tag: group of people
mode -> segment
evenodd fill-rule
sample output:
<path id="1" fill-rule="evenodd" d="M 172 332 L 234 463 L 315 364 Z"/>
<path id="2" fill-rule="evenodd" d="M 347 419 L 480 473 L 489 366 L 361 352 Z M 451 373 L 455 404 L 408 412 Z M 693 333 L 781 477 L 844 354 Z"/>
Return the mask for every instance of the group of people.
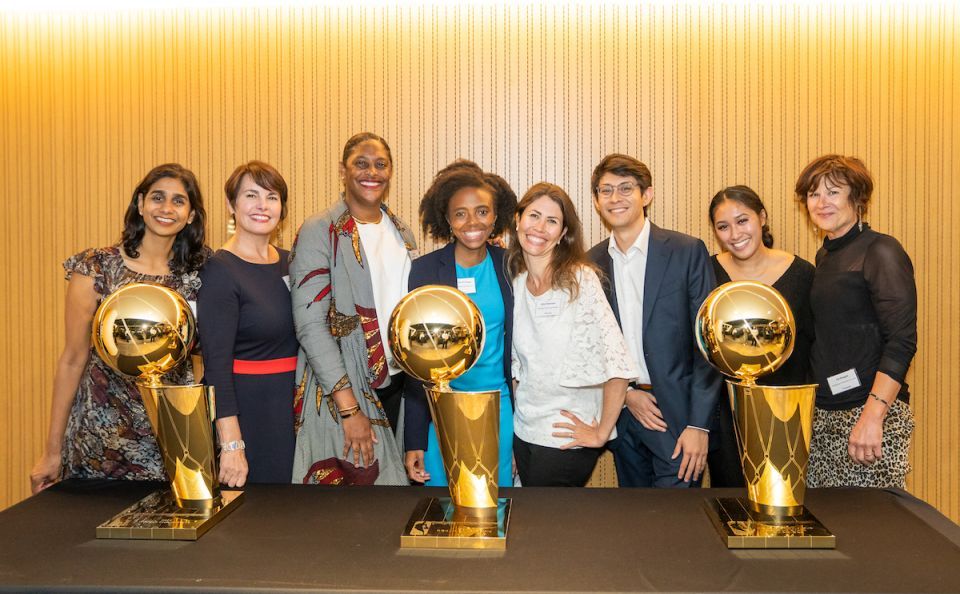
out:
<path id="1" fill-rule="evenodd" d="M 611 236 L 587 251 L 579 215 L 565 190 L 548 182 L 535 183 L 519 199 L 505 179 L 466 160 L 455 161 L 437 173 L 418 206 L 422 231 L 446 246 L 419 258 L 414 233 L 386 204 L 395 163 L 386 140 L 369 132 L 348 139 L 339 164 L 341 198 L 304 222 L 289 253 L 270 243 L 287 212 L 288 184 L 272 166 L 256 160 L 237 167 L 224 186 L 234 232 L 215 254 L 204 245 L 204 204 L 194 173 L 174 163 L 154 168 L 133 191 L 119 244 L 82 252 L 66 260 L 66 345 L 57 366 L 48 439 L 30 478 L 36 492 L 64 477 L 164 480 L 161 458 L 135 384 L 108 367 L 90 347 L 90 323 L 100 300 L 124 284 L 141 281 L 163 283 L 196 304 L 205 381 L 216 387 L 220 482 L 234 488 L 249 482 L 361 485 L 445 484 L 446 479 L 422 384 L 394 364 L 386 326 L 394 306 L 408 291 L 430 283 L 457 287 L 474 301 L 486 321 L 486 341 L 475 365 L 451 384 L 456 390 L 501 392 L 499 485 L 584 486 L 605 446 L 612 450 L 621 487 L 698 487 L 708 466 L 713 487 L 744 484 L 722 379 L 697 351 L 693 325 L 700 305 L 717 284 L 739 279 L 763 282 L 780 290 L 794 311 L 798 331 L 792 358 L 764 384 L 818 384 L 808 483 L 812 487 L 849 485 L 904 487 L 913 422 L 905 376 L 916 350 L 916 290 L 911 260 L 897 241 L 862 221 L 873 190 L 871 174 L 857 158 L 828 154 L 809 163 L 798 177 L 794 191 L 814 224 L 825 236 L 814 265 L 774 247 L 761 197 L 747 186 L 730 186 L 713 196 L 707 214 L 723 253 L 710 257 L 702 240 L 656 226 L 646 216 L 655 195 L 650 169 L 634 157 L 612 153 L 598 162 L 589 181 L 594 205 Z M 173 384 L 194 381 L 189 364 L 166 379 Z"/>

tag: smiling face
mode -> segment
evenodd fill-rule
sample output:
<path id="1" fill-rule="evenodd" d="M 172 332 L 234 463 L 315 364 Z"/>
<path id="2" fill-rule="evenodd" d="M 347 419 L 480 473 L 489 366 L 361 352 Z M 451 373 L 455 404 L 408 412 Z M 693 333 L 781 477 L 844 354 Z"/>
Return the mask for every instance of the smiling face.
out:
<path id="1" fill-rule="evenodd" d="M 517 234 L 519 244 L 525 256 L 536 257 L 550 257 L 554 249 L 567 230 L 564 222 L 562 209 L 553 199 L 545 195 L 534 200 L 518 215 Z"/>
<path id="2" fill-rule="evenodd" d="M 747 260 L 756 254 L 762 246 L 763 226 L 766 222 L 766 213 L 762 211 L 759 214 L 739 201 L 727 199 L 719 203 L 713 213 L 713 220 L 714 230 L 717 238 L 725 250 L 738 260 Z"/>
<path id="3" fill-rule="evenodd" d="M 485 248 L 487 239 L 491 236 L 496 220 L 495 204 L 493 196 L 488 189 L 467 187 L 459 190 L 450 197 L 447 207 L 446 217 L 454 237 L 460 245 L 470 250 Z"/>
<path id="4" fill-rule="evenodd" d="M 146 232 L 162 237 L 174 237 L 188 224 L 193 221 L 194 215 L 185 187 L 179 179 L 164 177 L 152 184 L 145 194 L 141 194 L 138 200 L 138 209 L 145 222 Z"/>
<path id="5" fill-rule="evenodd" d="M 850 197 L 851 193 L 850 186 L 838 181 L 831 181 L 827 176 L 823 176 L 818 186 L 807 193 L 806 205 L 812 221 L 817 227 L 823 230 L 829 239 L 835 239 L 847 233 L 857 221 L 857 211 Z"/>
<path id="6" fill-rule="evenodd" d="M 652 202 L 654 195 L 652 187 L 648 187 L 645 191 L 641 191 L 637 179 L 631 176 L 622 176 L 609 172 L 603 174 L 596 187 L 613 192 L 608 196 L 603 196 L 604 192 L 595 192 L 595 204 L 599 213 L 608 226 L 615 231 L 625 231 L 634 230 L 638 232 L 643 226 L 645 218 L 643 209 Z M 629 185 L 634 187 L 625 195 L 620 188 L 625 190 Z"/>
<path id="7" fill-rule="evenodd" d="M 264 188 L 256 183 L 251 175 L 245 174 L 241 180 L 233 204 L 228 204 L 228 208 L 235 217 L 238 234 L 248 233 L 253 235 L 266 236 L 272 235 L 280 221 L 282 212 L 282 206 L 280 194 L 275 190 Z"/>
<path id="8" fill-rule="evenodd" d="M 386 198 L 392 173 L 392 165 L 389 154 L 383 144 L 376 140 L 371 139 L 362 142 L 353 147 L 346 161 L 340 164 L 340 172 L 344 187 L 346 201 L 348 205 L 357 205 L 363 208 L 378 208 Z"/>

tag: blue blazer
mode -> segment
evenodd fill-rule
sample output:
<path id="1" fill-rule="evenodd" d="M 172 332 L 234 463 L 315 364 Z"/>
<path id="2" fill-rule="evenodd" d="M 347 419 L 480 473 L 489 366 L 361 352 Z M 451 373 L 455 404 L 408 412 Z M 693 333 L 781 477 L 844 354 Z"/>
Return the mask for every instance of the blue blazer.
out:
<path id="1" fill-rule="evenodd" d="M 404 397 L 404 447 L 405 451 L 418 450 L 426 450 L 427 445 L 429 425 L 431 418 L 423 385 L 418 379 L 407 376 Z M 423 256 L 413 261 L 408 282 L 408 289 L 412 290 L 425 285 L 436 284 L 457 287 L 456 265 L 454 251 L 456 244 L 452 242 L 446 246 Z M 511 283 L 505 272 L 506 250 L 495 246 L 488 246 L 499 283 L 505 311 L 504 370 L 504 377 L 512 393 L 511 368 L 513 317 L 514 300 Z"/>
<path id="2" fill-rule="evenodd" d="M 696 345 L 694 331 L 696 316 L 700 306 L 716 284 L 714 273 L 705 244 L 699 239 L 677 232 L 660 228 L 651 223 L 651 229 L 644 284 L 642 323 L 644 359 L 649 372 L 654 393 L 674 441 L 688 425 L 708 429 L 719 394 L 721 379 L 700 353 Z M 619 324 L 621 308 L 635 306 L 635 304 L 618 304 L 612 259 L 608 251 L 609 239 L 593 247 L 588 255 L 604 272 L 608 281 L 603 285 L 606 295 Z M 668 459 L 672 452 L 665 452 Z"/>

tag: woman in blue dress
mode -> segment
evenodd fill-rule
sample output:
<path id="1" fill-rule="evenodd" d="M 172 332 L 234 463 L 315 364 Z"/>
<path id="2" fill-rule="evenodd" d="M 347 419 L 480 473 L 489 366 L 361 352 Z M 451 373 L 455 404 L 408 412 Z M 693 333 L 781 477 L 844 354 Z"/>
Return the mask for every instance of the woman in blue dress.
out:
<path id="1" fill-rule="evenodd" d="M 480 357 L 469 371 L 450 383 L 453 389 L 461 391 L 480 391 L 501 390 L 498 485 L 513 486 L 512 454 L 513 430 L 512 385 L 510 375 L 513 311 L 513 295 L 504 268 L 505 250 L 488 244 L 488 240 L 501 234 L 513 218 L 517 200 L 516 195 L 504 179 L 497 175 L 483 172 L 474 162 L 458 160 L 438 172 L 430 188 L 426 191 L 419 208 L 423 231 L 438 241 L 448 241 L 448 245 L 414 261 L 409 275 L 409 290 L 433 283 L 457 287 L 471 298 L 481 311 L 486 327 L 486 341 Z M 447 482 L 422 383 L 409 377 L 405 396 L 404 423 L 405 465 L 409 479 L 432 486 L 445 486 Z"/>
<path id="2" fill-rule="evenodd" d="M 221 450 L 219 456 L 219 481 L 228 487 L 241 487 L 246 483 L 289 483 L 292 470 L 295 440 L 293 405 L 298 346 L 294 328 L 289 286 L 288 251 L 273 246 L 270 241 L 287 212 L 287 186 L 282 176 L 268 163 L 252 161 L 237 168 L 225 184 L 228 209 L 235 222 L 235 232 L 206 264 L 201 273 L 203 285 L 198 297 L 198 320 L 206 381 L 216 389 L 216 426 Z"/>

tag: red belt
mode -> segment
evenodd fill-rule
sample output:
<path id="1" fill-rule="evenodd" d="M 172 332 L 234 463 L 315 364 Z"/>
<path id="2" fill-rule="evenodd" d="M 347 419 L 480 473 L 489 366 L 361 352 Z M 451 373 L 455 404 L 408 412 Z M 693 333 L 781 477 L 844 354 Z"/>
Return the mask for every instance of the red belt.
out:
<path id="1" fill-rule="evenodd" d="M 296 370 L 297 362 L 297 356 L 292 357 L 266 360 L 245 360 L 235 359 L 233 365 L 233 373 L 238 374 L 261 375 L 283 373 Z"/>

